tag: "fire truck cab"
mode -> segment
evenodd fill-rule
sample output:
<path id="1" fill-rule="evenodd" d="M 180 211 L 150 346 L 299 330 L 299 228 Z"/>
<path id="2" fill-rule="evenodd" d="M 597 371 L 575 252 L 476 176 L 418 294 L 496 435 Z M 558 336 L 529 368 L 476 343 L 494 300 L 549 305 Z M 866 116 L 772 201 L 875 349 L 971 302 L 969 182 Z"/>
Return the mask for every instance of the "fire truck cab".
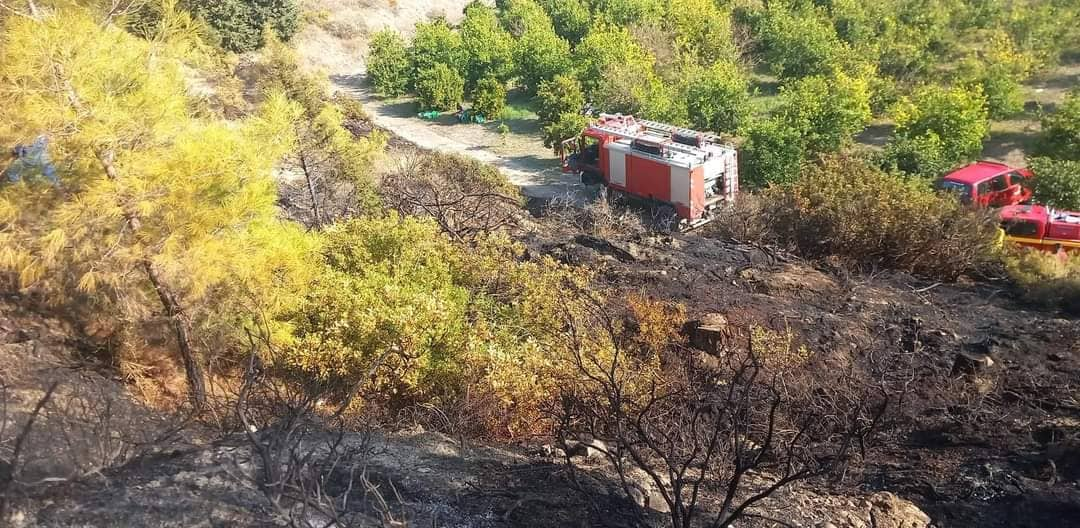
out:
<path id="1" fill-rule="evenodd" d="M 708 222 L 710 210 L 735 198 L 738 191 L 738 163 L 736 150 L 713 135 L 620 114 L 601 114 L 598 120 L 585 129 L 579 136 L 564 141 L 561 146 L 563 172 L 580 174 L 583 184 L 601 183 L 607 188 L 609 196 L 624 196 L 666 209 L 681 226 L 695 226 Z"/>
<path id="2" fill-rule="evenodd" d="M 1015 205 L 1001 208 L 1000 216 L 1006 240 L 1020 245 L 1053 252 L 1080 252 L 1080 213 L 1056 210 L 1040 205 Z"/>

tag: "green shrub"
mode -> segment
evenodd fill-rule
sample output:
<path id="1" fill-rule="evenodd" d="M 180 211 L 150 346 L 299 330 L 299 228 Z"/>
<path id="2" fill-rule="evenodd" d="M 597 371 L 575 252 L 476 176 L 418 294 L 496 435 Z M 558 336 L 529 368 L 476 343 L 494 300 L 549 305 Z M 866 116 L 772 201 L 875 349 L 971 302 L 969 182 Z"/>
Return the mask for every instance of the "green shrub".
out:
<path id="1" fill-rule="evenodd" d="M 592 16 L 586 3 L 582 0 L 541 0 L 540 3 L 551 18 L 554 27 L 559 36 L 574 44 L 580 41 L 588 31 L 592 20 Z"/>
<path id="2" fill-rule="evenodd" d="M 540 30 L 554 31 L 553 23 L 551 18 L 541 5 L 534 0 L 499 0 L 495 3 L 499 11 L 499 18 L 504 28 L 515 38 L 519 38 L 529 31 Z"/>
<path id="3" fill-rule="evenodd" d="M 370 42 L 367 63 L 367 71 L 372 84 L 380 95 L 391 97 L 401 95 L 407 91 L 410 81 L 411 68 L 407 50 L 404 41 L 396 31 L 388 29 L 376 33 Z"/>
<path id="4" fill-rule="evenodd" d="M 1080 254 L 1055 254 L 1028 248 L 1017 247 L 1005 252 L 1005 268 L 1009 276 L 1019 288 L 1021 297 L 1031 303 L 1046 307 L 1060 307 L 1073 314 L 1080 314 Z"/>
<path id="5" fill-rule="evenodd" d="M 472 93 L 472 108 L 480 113 L 490 120 L 496 119 L 502 112 L 505 106 L 507 92 L 504 84 L 496 78 L 488 77 L 478 81 Z"/>
<path id="6" fill-rule="evenodd" d="M 1058 160 L 1042 157 L 1036 157 L 1029 160 L 1029 166 L 1036 176 L 1032 181 L 1033 189 L 1033 198 L 1036 202 L 1045 204 L 1053 207 L 1075 211 L 1080 211 L 1080 161 Z"/>
<path id="7" fill-rule="evenodd" d="M 613 65 L 622 65 L 636 68 L 640 71 L 652 70 L 654 59 L 634 38 L 627 28 L 601 24 L 593 27 L 581 42 L 573 49 L 573 62 L 575 71 L 585 93 L 591 95 L 604 80 L 605 71 Z"/>
<path id="8" fill-rule="evenodd" d="M 409 57 L 413 72 L 412 79 L 417 82 L 421 75 L 433 69 L 436 65 L 441 64 L 445 65 L 459 74 L 465 70 L 468 58 L 464 49 L 461 35 L 452 29 L 445 19 L 438 18 L 429 22 L 420 22 L 415 25 L 415 32 L 409 50 Z"/>
<path id="9" fill-rule="evenodd" d="M 793 12 L 781 5 L 775 5 L 768 8 L 757 22 L 756 32 L 761 41 L 765 61 L 777 75 L 786 78 L 795 78 L 816 75 L 829 76 L 838 70 L 844 55 L 851 52 L 838 37 L 834 28 L 811 11 Z"/>
<path id="10" fill-rule="evenodd" d="M 942 140 L 933 132 L 913 138 L 901 137 L 896 138 L 888 144 L 882 154 L 882 167 L 889 172 L 898 172 L 926 179 L 933 179 L 941 176 L 949 171 L 956 164 L 945 156 Z"/>
<path id="11" fill-rule="evenodd" d="M 464 80 L 459 73 L 445 64 L 441 63 L 419 73 L 416 82 L 417 99 L 421 110 L 453 110 L 463 101 L 464 87 Z"/>
<path id="12" fill-rule="evenodd" d="M 764 187 L 770 184 L 776 184 L 794 181 L 799 177 L 801 166 L 806 157 L 806 149 L 801 130 L 775 118 L 756 122 L 745 131 L 746 140 L 740 151 L 740 178 L 751 187 Z"/>
<path id="13" fill-rule="evenodd" d="M 813 76 L 802 78 L 781 89 L 781 105 L 778 111 L 779 118 L 803 133 L 807 150 L 812 153 L 834 152 L 850 144 L 854 135 L 863 130 L 872 118 L 869 85 L 865 80 L 849 76 L 841 71 L 830 77 Z"/>
<path id="14" fill-rule="evenodd" d="M 294 0 L 189 0 L 187 6 L 192 12 L 207 22 L 220 37 L 221 47 L 239 53 L 257 49 L 264 44 L 263 29 L 269 27 L 284 41 L 288 41 L 299 28 L 299 9 Z"/>
<path id="15" fill-rule="evenodd" d="M 749 95 L 749 81 L 736 63 L 728 61 L 719 61 L 707 69 L 701 69 L 689 77 L 685 91 L 685 100 L 689 121 L 695 127 L 702 130 L 710 130 L 718 132 L 735 133 L 751 115 L 751 109 Z"/>
<path id="16" fill-rule="evenodd" d="M 811 258 L 834 257 L 856 265 L 885 266 L 926 276 L 949 280 L 965 273 L 978 272 L 992 261 L 997 229 L 990 212 L 968 208 L 950 196 L 938 194 L 922 181 L 890 175 L 859 159 L 838 155 L 824 158 L 820 163 L 808 166 L 799 179 L 790 184 L 771 188 L 766 193 L 771 219 L 779 240 L 789 243 L 801 254 Z"/>
<path id="17" fill-rule="evenodd" d="M 492 8 L 479 3 L 471 3 L 466 7 L 465 16 L 460 25 L 460 31 L 463 49 L 467 58 L 465 75 L 467 86 L 471 88 L 478 80 L 487 77 L 493 77 L 501 81 L 507 81 L 514 72 L 514 42 L 509 33 L 504 30 L 500 24 L 496 11 Z"/>
<path id="18" fill-rule="evenodd" d="M 1042 131 L 1038 140 L 1036 149 L 1039 155 L 1058 159 L 1080 161 L 1080 88 L 1075 88 L 1068 95 L 1060 106 L 1055 111 L 1044 116 L 1042 120 Z"/>
<path id="19" fill-rule="evenodd" d="M 579 113 L 585 103 L 581 85 L 575 78 L 567 75 L 559 75 L 550 80 L 541 82 L 538 88 L 536 97 L 537 109 L 537 114 L 542 124 L 549 124 L 559 120 L 561 115 L 569 113 Z"/>
<path id="20" fill-rule="evenodd" d="M 541 82 L 569 72 L 572 66 L 569 43 L 557 35 L 552 28 L 538 28 L 527 31 L 518 41 L 515 53 L 518 74 L 521 82 L 530 93 L 534 93 Z"/>
<path id="21" fill-rule="evenodd" d="M 922 142 L 927 145 L 939 141 L 942 163 L 955 165 L 974 160 L 982 150 L 982 143 L 989 133 L 989 119 L 985 96 L 980 88 L 946 87 L 931 85 L 920 89 L 910 98 L 906 98 L 893 107 L 892 112 L 896 125 L 894 141 Z"/>
<path id="22" fill-rule="evenodd" d="M 590 2 L 593 9 L 595 17 L 599 20 L 620 26 L 627 26 L 638 23 L 659 21 L 665 13 L 663 0 L 594 0 Z"/>
<path id="23" fill-rule="evenodd" d="M 558 153 L 561 144 L 564 140 L 578 136 L 589 123 L 589 119 L 577 112 L 561 114 L 552 122 L 543 126 L 543 140 L 546 147 L 554 149 Z"/>

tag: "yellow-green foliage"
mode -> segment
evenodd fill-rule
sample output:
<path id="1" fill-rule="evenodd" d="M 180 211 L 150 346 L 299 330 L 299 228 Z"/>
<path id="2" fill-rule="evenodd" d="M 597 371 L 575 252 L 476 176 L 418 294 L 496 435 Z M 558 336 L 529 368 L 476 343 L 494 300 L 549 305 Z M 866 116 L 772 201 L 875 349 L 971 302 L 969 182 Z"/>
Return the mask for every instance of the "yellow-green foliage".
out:
<path id="1" fill-rule="evenodd" d="M 299 109 L 278 96 L 270 97 L 259 114 L 235 123 L 192 118 L 176 46 L 139 39 L 114 26 L 101 26 L 88 13 L 66 10 L 40 20 L 14 18 L 5 29 L 0 58 L 0 86 L 4 87 L 0 109 L 0 144 L 15 145 L 45 135 L 61 181 L 58 188 L 39 182 L 25 182 L 0 188 L 0 242 L 3 268 L 20 274 L 24 286 L 36 285 L 62 295 L 80 291 L 98 301 L 110 301 L 131 316 L 161 308 L 141 267 L 150 263 L 183 305 L 188 318 L 200 326 L 226 327 L 248 314 L 275 311 L 287 305 L 310 268 L 307 256 L 315 244 L 303 233 L 277 220 L 276 189 L 270 170 L 293 141 L 289 124 L 299 116 Z M 109 164 L 116 170 L 112 177 L 105 172 Z"/>
<path id="2" fill-rule="evenodd" d="M 788 241 L 804 254 L 813 257 L 835 256 L 852 263 L 894 267 L 925 275 L 948 278 L 977 269 L 985 263 L 993 246 L 995 227 L 985 214 L 965 207 L 951 197 L 935 193 L 923 181 L 903 178 L 885 173 L 861 160 L 844 156 L 833 156 L 824 159 L 817 165 L 805 169 L 800 179 L 790 184 L 772 188 L 766 194 L 772 225 L 781 240 Z"/>
<path id="3" fill-rule="evenodd" d="M 290 319 L 296 335 L 288 345 L 284 368 L 314 376 L 339 387 L 346 387 L 378 363 L 370 398 L 406 404 L 423 402 L 439 405 L 453 405 L 467 393 L 488 395 L 511 412 L 501 413 L 506 423 L 484 424 L 487 430 L 522 432 L 537 429 L 540 407 L 557 389 L 555 370 L 566 349 L 559 341 L 566 302 L 563 292 L 588 280 L 585 274 L 565 268 L 551 260 L 521 261 L 522 248 L 499 235 L 480 240 L 470 249 L 453 243 L 433 221 L 411 218 L 355 219 L 329 228 L 326 233 L 325 264 L 305 303 Z"/>
<path id="4" fill-rule="evenodd" d="M 1025 248 L 1012 248 L 1006 252 L 1004 259 L 1009 276 L 1020 287 L 1023 297 L 1032 302 L 1048 306 L 1061 306 L 1073 312 L 1080 312 L 1080 254 L 1056 254 Z"/>
<path id="5" fill-rule="evenodd" d="M 767 368 L 783 371 L 800 367 L 813 355 L 805 345 L 797 344 L 795 334 L 789 329 L 779 332 L 755 325 L 750 328 L 750 340 L 751 350 L 755 359 Z"/>

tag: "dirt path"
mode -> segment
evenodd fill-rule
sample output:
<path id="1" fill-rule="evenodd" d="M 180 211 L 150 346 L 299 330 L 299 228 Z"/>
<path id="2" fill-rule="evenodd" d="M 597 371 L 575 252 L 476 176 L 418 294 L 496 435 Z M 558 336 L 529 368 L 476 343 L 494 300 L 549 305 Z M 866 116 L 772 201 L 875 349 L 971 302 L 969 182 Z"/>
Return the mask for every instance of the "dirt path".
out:
<path id="1" fill-rule="evenodd" d="M 535 131 L 535 122 L 506 122 L 511 131 L 504 135 L 497 132 L 497 124 L 459 124 L 449 115 L 435 121 L 425 121 L 416 117 L 415 105 L 409 100 L 384 100 L 375 96 L 365 82 L 364 54 L 368 37 L 376 31 L 389 27 L 408 36 L 417 21 L 442 15 L 452 22 L 459 20 L 467 1 L 460 0 L 308 0 L 306 7 L 316 19 L 294 38 L 294 43 L 304 63 L 327 74 L 335 91 L 344 91 L 360 100 L 376 125 L 424 149 L 465 155 L 497 167 L 529 198 L 547 199 L 568 196 L 577 201 L 591 199 L 598 191 L 581 185 L 576 177 L 561 173 L 558 159 L 544 146 Z"/>

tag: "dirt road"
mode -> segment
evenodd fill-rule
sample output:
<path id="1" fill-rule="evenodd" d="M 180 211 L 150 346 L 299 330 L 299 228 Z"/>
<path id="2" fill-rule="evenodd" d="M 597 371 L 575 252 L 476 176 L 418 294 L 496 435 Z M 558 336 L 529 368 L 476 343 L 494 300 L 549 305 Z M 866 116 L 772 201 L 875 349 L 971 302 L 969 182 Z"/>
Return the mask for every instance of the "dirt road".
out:
<path id="1" fill-rule="evenodd" d="M 442 15 L 451 22 L 460 20 L 466 0 L 371 0 L 366 1 L 332 0 L 311 0 L 308 7 L 320 14 L 321 20 L 306 26 L 293 40 L 302 61 L 311 68 L 321 70 L 329 76 L 334 90 L 345 92 L 361 100 L 376 126 L 424 149 L 461 154 L 498 167 L 527 197 L 541 199 L 569 196 L 577 201 L 591 199 L 599 191 L 581 185 L 576 177 L 561 173 L 558 159 L 542 143 L 536 129 L 536 123 L 507 121 L 511 133 L 499 134 L 496 124 L 461 124 L 448 115 L 436 121 L 425 121 L 416 117 L 415 104 L 406 100 L 387 101 L 375 96 L 365 82 L 364 52 L 370 35 L 381 29 L 390 28 L 409 36 L 416 21 Z"/>

